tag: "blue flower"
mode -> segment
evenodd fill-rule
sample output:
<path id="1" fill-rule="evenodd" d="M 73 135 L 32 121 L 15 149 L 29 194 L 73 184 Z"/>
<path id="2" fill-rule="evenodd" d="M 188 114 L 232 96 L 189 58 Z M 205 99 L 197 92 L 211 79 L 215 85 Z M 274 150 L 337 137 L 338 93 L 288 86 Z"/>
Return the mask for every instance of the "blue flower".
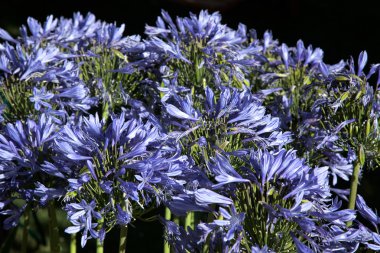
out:
<path id="1" fill-rule="evenodd" d="M 201 11 L 199 16 L 192 14 L 188 17 L 183 18 L 177 17 L 175 23 L 166 11 L 162 11 L 162 17 L 157 18 L 156 27 L 150 26 L 146 26 L 146 33 L 150 37 L 144 42 L 145 46 L 140 49 L 140 55 L 147 55 L 134 64 L 145 69 L 149 66 L 156 65 L 159 61 L 159 65 L 167 65 L 171 73 L 183 68 L 190 71 L 188 77 L 181 73 L 179 74 L 188 82 L 192 84 L 193 80 L 189 80 L 192 71 L 200 83 L 204 78 L 208 82 L 218 84 L 222 83 L 222 79 L 227 80 L 231 83 L 237 80 L 248 83 L 249 82 L 245 75 L 251 67 L 259 65 L 259 62 L 267 60 L 261 55 L 262 47 L 255 41 L 247 46 L 243 43 L 247 42 L 247 30 L 245 25 L 240 24 L 237 30 L 232 29 L 221 23 L 221 17 L 219 13 L 214 13 L 210 14 L 206 11 Z"/>
<path id="2" fill-rule="evenodd" d="M 43 26 L 35 19 L 31 17 L 28 18 L 27 21 L 29 29 L 32 34 L 33 39 L 37 40 L 41 40 L 44 38 L 49 38 L 49 37 L 56 27 L 58 23 L 58 20 L 56 19 L 51 15 L 49 16 L 48 16 Z"/>
<path id="3" fill-rule="evenodd" d="M 313 253 L 313 251 L 308 247 L 304 244 L 300 242 L 298 238 L 292 234 L 291 234 L 294 241 L 296 245 L 297 249 L 297 253 Z"/>
<path id="4" fill-rule="evenodd" d="M 51 108 L 51 105 L 47 102 L 43 100 L 46 100 L 48 101 L 54 97 L 54 94 L 47 91 L 45 87 L 43 87 L 39 90 L 38 88 L 34 87 L 33 90 L 33 96 L 29 97 L 30 101 L 34 103 L 34 107 L 38 112 L 41 108 L 41 106 L 48 107 L 46 108 Z"/>
<path id="5" fill-rule="evenodd" d="M 265 52 L 272 47 L 273 47 L 277 46 L 278 42 L 275 40 L 273 40 L 273 36 L 271 31 L 265 31 L 264 35 L 263 36 L 263 42 L 264 52 Z"/>
<path id="6" fill-rule="evenodd" d="M 0 29 L 0 38 L 6 41 L 8 41 L 14 43 L 20 43 L 12 37 L 8 32 L 1 28 Z"/>
<path id="7" fill-rule="evenodd" d="M 168 53 L 173 58 L 179 59 L 187 63 L 190 63 L 190 61 L 184 57 L 178 44 L 174 44 L 173 42 L 165 42 L 162 40 L 158 38 L 154 37 L 149 43 L 149 46 L 153 48 L 154 47 L 157 52 L 164 51 L 162 52 Z"/>
<path id="8" fill-rule="evenodd" d="M 107 24 L 103 23 L 100 29 L 97 29 L 96 34 L 97 34 L 96 38 L 99 44 L 102 44 L 110 48 L 115 48 L 119 47 L 123 45 L 127 39 L 127 38 L 122 38 L 125 27 L 124 23 L 119 27 L 118 27 L 114 24 Z"/>
<path id="9" fill-rule="evenodd" d="M 149 170 L 145 171 L 144 171 L 140 174 L 142 175 L 135 175 L 135 178 L 140 182 L 137 187 L 138 190 L 142 190 L 144 187 L 148 187 L 150 188 L 152 187 L 148 184 L 150 183 L 155 184 L 160 182 L 161 180 L 161 179 L 157 177 L 153 177 L 153 173 L 154 173 L 152 169 Z"/>
<path id="10" fill-rule="evenodd" d="M 288 48 L 286 44 L 282 44 L 281 51 L 281 53 L 282 59 L 285 65 L 286 70 L 288 69 L 289 65 L 289 55 Z"/>
<path id="11" fill-rule="evenodd" d="M 223 206 L 227 206 L 232 204 L 233 202 L 231 199 L 221 195 L 215 192 L 208 189 L 202 188 L 197 190 L 196 190 L 195 194 L 194 194 L 197 205 L 198 204 L 202 206 L 205 206 L 213 204 L 218 204 Z"/>
<path id="12" fill-rule="evenodd" d="M 0 71 L 2 71 L 8 74 L 11 74 L 11 72 L 8 68 L 9 64 L 9 59 L 4 55 L 0 54 Z"/>
<path id="13" fill-rule="evenodd" d="M 77 233 L 83 230 L 81 240 L 81 246 L 84 247 L 88 239 L 93 238 L 98 238 L 99 234 L 95 229 L 97 227 L 97 223 L 93 223 L 93 219 L 98 220 L 103 219 L 99 212 L 95 210 L 96 204 L 94 200 L 88 203 L 84 200 L 80 201 L 82 202 L 76 203 L 71 203 L 66 205 L 68 216 L 69 221 L 74 225 L 67 228 L 65 230 L 66 233 L 73 234 Z M 88 233 L 91 233 L 89 238 Z"/>
<path id="14" fill-rule="evenodd" d="M 5 109 L 6 108 L 5 105 L 0 105 L 0 122 L 1 124 L 4 120 L 3 115 L 2 117 L 3 112 Z"/>
<path id="15" fill-rule="evenodd" d="M 65 180 L 62 178 L 68 173 L 64 169 L 52 168 L 48 166 L 55 155 L 53 152 L 53 140 L 58 130 L 58 126 L 53 122 L 52 118 L 42 114 L 37 121 L 29 119 L 25 122 L 18 121 L 13 124 L 9 123 L 0 130 L 0 202 L 5 204 L 0 208 L 3 211 L 12 206 L 14 201 L 25 201 L 26 205 L 35 206 L 45 206 L 48 202 L 61 197 L 66 193 L 65 189 Z M 12 216 L 16 218 L 19 216 Z"/>
<path id="16" fill-rule="evenodd" d="M 227 227 L 228 231 L 225 237 L 225 241 L 229 241 L 233 239 L 235 233 L 239 233 L 244 230 L 243 229 L 242 222 L 244 221 L 245 215 L 244 213 L 240 213 L 238 214 L 234 206 L 231 206 L 230 211 L 231 209 L 231 214 L 225 209 L 221 207 L 220 206 L 219 210 L 224 219 L 222 220 L 214 220 L 213 224 L 214 223 L 218 225 L 218 226 L 222 226 Z"/>
<path id="17" fill-rule="evenodd" d="M 63 196 L 65 192 L 63 188 L 49 188 L 39 182 L 36 183 L 36 188 L 34 191 L 34 195 L 40 198 L 40 200 L 39 201 L 42 206 L 44 206 L 51 200 L 59 198 Z"/>
<path id="18" fill-rule="evenodd" d="M 91 207 L 96 210 L 104 219 L 103 227 L 93 227 L 94 233 L 100 233 L 103 228 L 107 231 L 117 224 L 125 226 L 133 220 L 144 214 L 143 210 L 157 203 L 167 201 L 165 192 L 170 191 L 177 194 L 183 192 L 182 171 L 187 168 L 186 158 L 180 155 L 179 148 L 168 139 L 158 129 L 157 122 L 151 122 L 148 115 L 144 118 L 138 117 L 134 111 L 124 111 L 119 115 L 112 115 L 112 120 L 107 124 L 97 116 L 82 117 L 76 122 L 70 122 L 62 128 L 56 141 L 56 153 L 61 154 L 56 160 L 57 165 L 64 164 L 70 168 L 72 172 L 68 180 L 70 187 L 65 199 L 70 203 L 71 199 L 87 203 L 92 202 Z M 81 229 L 83 242 L 87 240 L 87 230 L 91 232 L 90 225 L 84 226 L 69 213 L 70 218 L 75 226 L 75 230 Z M 84 212 L 82 209 L 77 215 Z"/>
<path id="19" fill-rule="evenodd" d="M 167 111 L 171 116 L 181 119 L 185 119 L 195 121 L 199 120 L 193 116 L 186 113 L 182 111 L 175 106 L 170 104 L 169 104 L 165 107 Z M 188 108 L 184 106 L 184 109 Z M 185 101 L 184 103 L 186 103 Z"/>
<path id="20" fill-rule="evenodd" d="M 131 213 L 125 211 L 119 206 L 121 205 L 117 205 L 116 223 L 123 226 L 127 226 L 131 221 L 132 217 Z"/>
<path id="21" fill-rule="evenodd" d="M 254 144 L 261 147 L 276 146 L 281 146 L 290 141 L 290 134 L 277 131 L 279 127 L 279 122 L 278 118 L 273 118 L 269 115 L 265 113 L 265 109 L 257 99 L 248 91 L 239 91 L 235 89 L 227 87 L 220 87 L 220 97 L 217 101 L 211 88 L 206 87 L 204 105 L 199 108 L 194 108 L 192 99 L 188 96 L 182 98 L 175 95 L 173 104 L 165 103 L 165 107 L 166 111 L 169 115 L 170 123 L 175 126 L 179 126 L 179 130 L 183 132 L 178 135 L 178 139 L 188 136 L 193 132 L 202 132 L 202 136 L 209 142 L 210 137 L 221 139 L 225 136 L 241 134 L 244 140 L 239 145 L 245 142 Z M 215 136 L 215 132 L 220 132 L 221 136 Z"/>
<path id="22" fill-rule="evenodd" d="M 356 207 L 359 213 L 366 219 L 376 228 L 380 223 L 380 217 L 369 207 L 367 205 L 365 201 L 361 195 L 358 195 L 356 201 Z"/>
<path id="23" fill-rule="evenodd" d="M 243 154 L 238 156 L 243 162 L 235 170 L 251 182 L 245 182 L 238 187 L 224 190 L 227 196 L 238 196 L 234 202 L 239 211 L 245 213 L 245 220 L 240 218 L 243 234 L 251 235 L 249 245 L 251 247 L 259 245 L 261 247 L 267 246 L 271 250 L 282 251 L 281 245 L 276 244 L 276 239 L 279 235 L 282 240 L 286 241 L 301 251 L 305 246 L 302 242 L 306 241 L 313 251 L 334 247 L 350 248 L 351 244 L 346 246 L 344 242 L 335 243 L 334 239 L 325 240 L 322 244 L 321 238 L 332 238 L 336 235 L 329 229 L 335 226 L 347 232 L 346 222 L 355 220 L 355 211 L 341 209 L 341 202 L 336 199 L 330 203 L 331 193 L 328 178 L 328 168 L 324 167 L 311 169 L 302 159 L 297 158 L 295 151 L 288 151 L 281 149 L 277 152 L 264 150 L 252 151 L 248 156 Z M 274 235 L 273 232 L 280 223 L 287 227 L 296 236 L 292 238 L 289 234 Z M 266 233 L 267 241 L 266 245 L 260 240 L 260 233 Z M 264 232 L 259 229 L 264 226 L 270 228 Z M 223 220 L 214 222 L 221 225 L 227 222 Z M 224 213 L 224 217 L 229 216 Z"/>
<path id="24" fill-rule="evenodd" d="M 245 179 L 242 178 L 235 170 L 232 166 L 227 158 L 218 153 L 217 153 L 215 158 L 211 160 L 214 162 L 208 164 L 208 167 L 215 177 L 215 180 L 219 183 L 214 185 L 213 184 L 213 189 L 217 189 L 222 187 L 223 185 L 233 183 L 240 183 L 249 182 L 249 180 Z"/>
<path id="25" fill-rule="evenodd" d="M 271 252 L 269 251 L 267 246 L 265 246 L 262 248 L 261 248 L 257 246 L 252 246 L 251 251 L 253 253 L 267 253 Z"/>
<path id="26" fill-rule="evenodd" d="M 364 51 L 360 53 L 358 61 L 358 66 L 357 75 L 360 76 L 361 76 L 364 68 L 367 62 L 368 58 L 367 52 L 365 51 Z"/>
<path id="27" fill-rule="evenodd" d="M 184 194 L 178 194 L 174 196 L 170 197 L 172 198 L 165 204 L 169 207 L 173 214 L 180 216 L 184 216 L 187 212 L 194 211 L 199 211 L 206 212 L 210 211 L 209 207 L 207 205 L 203 205 L 203 203 L 197 203 L 194 196 L 194 193 L 190 194 L 189 192 L 185 192 Z"/>

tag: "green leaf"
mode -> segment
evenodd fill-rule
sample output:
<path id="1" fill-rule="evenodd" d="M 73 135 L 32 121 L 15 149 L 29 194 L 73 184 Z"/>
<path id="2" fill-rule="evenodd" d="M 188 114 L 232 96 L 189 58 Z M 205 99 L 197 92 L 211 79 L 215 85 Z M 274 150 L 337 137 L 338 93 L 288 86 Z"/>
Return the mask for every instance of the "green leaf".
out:
<path id="1" fill-rule="evenodd" d="M 365 151 L 362 145 L 360 145 L 359 152 L 359 161 L 362 167 L 364 165 L 365 161 Z"/>
<path id="2" fill-rule="evenodd" d="M 356 100 L 362 99 L 361 98 L 364 92 L 362 91 L 364 90 L 360 90 L 355 97 L 355 101 Z"/>
<path id="3" fill-rule="evenodd" d="M 371 131 L 371 126 L 369 118 L 366 123 L 366 136 L 369 136 Z"/>
<path id="4" fill-rule="evenodd" d="M 347 91 L 343 93 L 340 98 L 340 102 L 341 100 L 342 102 L 346 100 L 350 94 L 350 91 Z"/>
<path id="5" fill-rule="evenodd" d="M 344 76 L 337 76 L 336 75 L 335 80 L 340 81 L 347 81 L 350 79 L 348 77 Z"/>
<path id="6" fill-rule="evenodd" d="M 125 61 L 126 62 L 128 62 L 127 57 L 126 55 L 125 55 L 119 51 L 115 49 L 112 49 L 113 53 L 119 58 Z"/>

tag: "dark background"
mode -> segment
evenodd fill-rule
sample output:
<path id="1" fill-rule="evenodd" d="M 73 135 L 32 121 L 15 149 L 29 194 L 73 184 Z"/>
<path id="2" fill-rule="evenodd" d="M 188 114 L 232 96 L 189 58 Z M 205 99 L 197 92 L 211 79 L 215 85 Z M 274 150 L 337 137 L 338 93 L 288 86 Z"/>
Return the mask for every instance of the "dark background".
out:
<path id="1" fill-rule="evenodd" d="M 0 26 L 15 35 L 20 25 L 25 24 L 29 15 L 43 22 L 48 15 L 71 17 L 73 12 L 79 11 L 83 14 L 90 12 L 94 13 L 97 18 L 109 22 L 126 23 L 126 34 L 143 34 L 145 24 L 154 25 L 156 18 L 160 14 L 161 8 L 166 10 L 173 16 L 187 16 L 190 11 L 196 13 L 203 9 L 221 12 L 224 23 L 235 29 L 239 22 L 246 24 L 249 28 L 255 28 L 260 38 L 266 30 L 272 30 L 274 37 L 290 46 L 294 46 L 298 39 L 302 39 L 306 45 L 312 44 L 313 46 L 322 48 L 325 53 L 325 62 L 332 64 L 337 62 L 341 59 L 349 59 L 350 55 L 356 59 L 361 50 L 367 50 L 369 57 L 369 63 L 380 63 L 380 38 L 379 34 L 380 9 L 376 5 L 376 0 L 365 0 L 355 2 L 330 0 L 136 0 L 130 0 L 118 1 L 114 0 L 98 1 L 63 0 L 59 1 L 49 0 L 18 1 L 7 0 L 0 3 Z M 137 224 L 135 228 L 130 229 L 128 244 L 129 252 L 161 252 L 161 241 L 162 231 L 158 222 L 148 224 Z M 358 192 L 364 196 L 370 206 L 380 210 L 379 182 L 380 172 L 365 172 Z M 108 250 L 117 244 L 117 233 L 113 232 L 107 237 L 116 238 L 106 243 L 106 252 L 114 252 Z M 0 231 L 1 238 L 5 231 Z"/>
<path id="2" fill-rule="evenodd" d="M 70 17 L 75 10 L 83 13 L 92 12 L 100 19 L 110 22 L 125 23 L 127 28 L 125 33 L 130 34 L 143 33 L 145 24 L 154 24 L 155 20 L 161 9 L 165 9 L 173 16 L 185 16 L 191 11 L 195 13 L 202 9 L 216 10 L 221 12 L 223 16 L 223 22 L 234 28 L 240 22 L 245 24 L 250 28 L 255 28 L 260 37 L 266 29 L 272 30 L 275 38 L 290 45 L 294 45 L 298 39 L 302 38 L 306 44 L 312 44 L 316 47 L 321 47 L 325 52 L 325 60 L 329 63 L 334 63 L 342 59 L 347 59 L 352 55 L 356 57 L 362 50 L 368 50 L 370 62 L 380 62 L 380 54 L 379 17 L 380 9 L 376 5 L 377 0 L 362 0 L 353 2 L 336 0 L 126 0 L 122 1 L 112 0 L 99 1 L 69 0 L 41 0 L 23 1 L 5 0 L 0 3 L 0 27 L 9 29 L 13 25 L 12 30 L 20 25 L 25 23 L 28 16 L 32 16 L 43 21 L 48 14 Z"/>

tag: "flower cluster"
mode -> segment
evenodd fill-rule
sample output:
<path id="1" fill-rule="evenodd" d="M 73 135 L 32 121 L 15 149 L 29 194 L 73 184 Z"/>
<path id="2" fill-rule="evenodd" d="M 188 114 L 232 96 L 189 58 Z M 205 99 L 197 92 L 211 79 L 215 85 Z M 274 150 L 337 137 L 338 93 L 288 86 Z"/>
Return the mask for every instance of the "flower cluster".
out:
<path id="1" fill-rule="evenodd" d="M 0 214 L 7 216 L 2 225 L 7 229 L 17 226 L 21 216 L 49 206 L 49 214 L 58 208 L 66 212 L 70 224 L 64 232 L 81 235 L 82 248 L 91 237 L 102 243 L 113 227 L 125 229 L 137 219 L 159 219 L 165 228 L 165 239 L 173 251 L 183 252 L 352 252 L 363 249 L 380 250 L 379 217 L 357 193 L 359 176 L 380 166 L 380 132 L 379 127 L 380 107 L 379 79 L 373 82 L 373 77 L 380 74 L 380 64 L 372 65 L 366 74 L 367 53 L 362 51 L 356 65 L 353 59 L 330 65 L 323 62 L 323 51 L 298 41 L 295 47 L 280 44 L 268 30 L 262 38 L 242 24 L 235 30 L 222 23 L 220 14 L 204 11 L 174 20 L 164 10 L 154 26 L 146 25 L 145 38 L 123 35 L 125 27 L 96 20 L 92 13 L 85 16 L 77 13 L 70 19 L 49 16 L 43 24 L 30 17 L 16 39 L 0 27 Z M 351 189 L 340 189 L 340 180 L 351 181 Z M 157 212 L 166 207 L 165 217 L 151 215 L 153 209 Z"/>

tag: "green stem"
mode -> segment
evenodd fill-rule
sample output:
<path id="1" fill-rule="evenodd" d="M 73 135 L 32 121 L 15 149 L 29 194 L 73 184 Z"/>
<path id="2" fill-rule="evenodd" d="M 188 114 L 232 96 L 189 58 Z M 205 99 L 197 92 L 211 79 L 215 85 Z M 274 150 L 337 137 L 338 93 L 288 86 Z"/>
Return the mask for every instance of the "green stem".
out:
<path id="1" fill-rule="evenodd" d="M 77 243 L 76 238 L 76 234 L 71 234 L 70 243 L 70 253 L 75 253 L 77 252 L 76 241 Z"/>
<path id="2" fill-rule="evenodd" d="M 103 242 L 98 238 L 96 241 L 96 253 L 104 253 L 104 242 Z M 103 226 L 104 220 L 103 218 L 99 220 L 98 223 L 98 227 L 101 228 Z"/>
<path id="3" fill-rule="evenodd" d="M 50 238 L 50 249 L 51 253 L 58 253 L 60 252 L 59 237 L 59 231 L 58 227 L 57 220 L 56 210 L 54 202 L 50 202 L 48 205 L 49 226 Z"/>
<path id="4" fill-rule="evenodd" d="M 119 249 L 119 253 L 125 253 L 126 249 L 127 237 L 128 227 L 126 226 L 122 226 L 120 230 L 120 236 Z"/>
<path id="5" fill-rule="evenodd" d="M 24 219 L 23 236 L 21 248 L 21 252 L 23 253 L 27 253 L 28 241 L 29 228 L 30 214 L 30 210 L 28 206 L 27 206 L 24 213 Z"/>
<path id="6" fill-rule="evenodd" d="M 98 238 L 96 241 L 96 247 L 97 245 L 96 249 L 96 253 L 104 253 L 104 245 Z"/>
<path id="7" fill-rule="evenodd" d="M 186 217 L 185 222 L 185 229 L 188 230 L 188 227 L 192 228 L 193 230 L 194 226 L 194 212 L 189 212 Z"/>
<path id="8" fill-rule="evenodd" d="M 167 206 L 165 209 L 165 219 L 170 221 L 171 219 L 171 212 L 169 208 Z M 168 242 L 166 240 L 164 243 L 164 253 L 170 253 L 170 247 Z"/>
<path id="9" fill-rule="evenodd" d="M 357 190 L 359 181 L 359 177 L 361 166 L 360 162 L 358 161 L 355 166 L 353 172 L 353 176 L 352 174 L 351 181 L 350 192 L 348 208 L 354 210 L 355 210 L 355 205 L 357 194 Z M 350 222 L 347 222 L 347 226 L 351 226 L 352 225 L 352 221 L 348 221 Z"/>

